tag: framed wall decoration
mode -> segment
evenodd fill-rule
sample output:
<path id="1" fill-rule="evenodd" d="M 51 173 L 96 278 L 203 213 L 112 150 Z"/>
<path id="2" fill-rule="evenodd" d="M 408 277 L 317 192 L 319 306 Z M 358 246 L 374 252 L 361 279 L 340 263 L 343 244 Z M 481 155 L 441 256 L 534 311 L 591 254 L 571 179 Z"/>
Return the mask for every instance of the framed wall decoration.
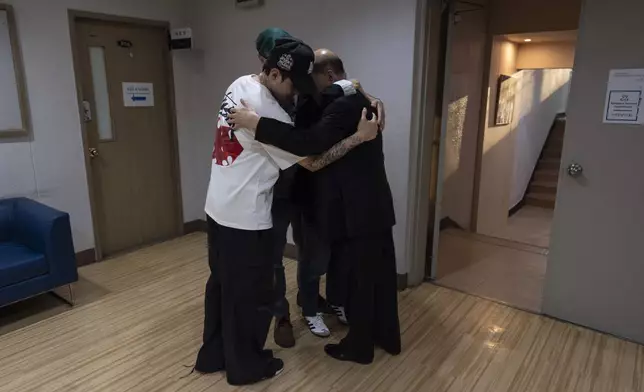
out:
<path id="1" fill-rule="evenodd" d="M 10 5 L 0 3 L 0 138 L 13 138 L 27 136 L 30 129 L 28 104 L 23 69 L 22 59 L 13 9 Z"/>
<path id="2" fill-rule="evenodd" d="M 509 125 L 512 121 L 515 103 L 516 87 L 517 83 L 516 79 L 511 76 L 505 75 L 500 75 L 498 82 L 497 97 L 496 108 L 495 125 L 499 126 L 504 125 Z"/>

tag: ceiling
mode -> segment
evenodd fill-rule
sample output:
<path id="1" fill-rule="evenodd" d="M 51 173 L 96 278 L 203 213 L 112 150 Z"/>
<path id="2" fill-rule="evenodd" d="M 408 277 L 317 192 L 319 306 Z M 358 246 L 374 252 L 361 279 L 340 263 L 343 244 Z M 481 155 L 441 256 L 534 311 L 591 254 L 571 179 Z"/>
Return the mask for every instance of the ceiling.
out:
<path id="1" fill-rule="evenodd" d="M 512 34 L 504 36 L 508 41 L 521 44 L 526 44 L 525 39 L 531 39 L 531 43 L 539 43 L 562 42 L 576 42 L 578 31 L 576 30 L 570 30 L 566 31 L 556 31 L 532 33 Z"/>

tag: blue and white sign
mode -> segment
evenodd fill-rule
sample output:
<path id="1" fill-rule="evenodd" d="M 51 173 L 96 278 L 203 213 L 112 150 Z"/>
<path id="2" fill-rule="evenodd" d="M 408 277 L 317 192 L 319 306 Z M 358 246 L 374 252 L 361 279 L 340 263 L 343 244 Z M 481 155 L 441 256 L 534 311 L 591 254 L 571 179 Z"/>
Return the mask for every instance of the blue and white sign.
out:
<path id="1" fill-rule="evenodd" d="M 122 82 L 124 106 L 127 107 L 154 107 L 154 98 L 153 83 L 146 83 Z"/>

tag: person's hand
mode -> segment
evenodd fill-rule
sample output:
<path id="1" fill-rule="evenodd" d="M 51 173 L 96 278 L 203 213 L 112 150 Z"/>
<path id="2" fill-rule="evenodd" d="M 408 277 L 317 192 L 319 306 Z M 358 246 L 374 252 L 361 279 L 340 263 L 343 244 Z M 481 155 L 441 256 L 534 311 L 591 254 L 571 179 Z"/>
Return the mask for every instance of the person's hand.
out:
<path id="1" fill-rule="evenodd" d="M 233 108 L 228 116 L 228 121 L 231 126 L 234 130 L 243 129 L 247 129 L 253 132 L 255 131 L 259 122 L 260 117 L 242 98 L 241 102 L 242 106 L 241 107 Z"/>
<path id="2" fill-rule="evenodd" d="M 374 140 L 378 136 L 379 130 L 378 119 L 376 114 L 373 115 L 371 120 L 367 120 L 367 110 L 365 107 L 362 112 L 362 116 L 360 121 L 358 127 L 356 134 L 360 139 L 363 142 Z"/>
<path id="3" fill-rule="evenodd" d="M 371 106 L 375 108 L 377 110 L 378 124 L 381 132 L 382 131 L 383 131 L 385 127 L 385 111 L 384 104 L 381 100 L 376 98 L 372 98 L 371 101 Z"/>
<path id="4" fill-rule="evenodd" d="M 385 125 L 385 112 L 384 103 L 379 99 L 372 96 L 365 92 L 360 82 L 355 79 L 350 80 L 353 84 L 354 88 L 370 100 L 372 107 L 377 110 L 378 120 L 379 118 L 378 124 L 380 128 L 380 131 L 384 131 Z"/>

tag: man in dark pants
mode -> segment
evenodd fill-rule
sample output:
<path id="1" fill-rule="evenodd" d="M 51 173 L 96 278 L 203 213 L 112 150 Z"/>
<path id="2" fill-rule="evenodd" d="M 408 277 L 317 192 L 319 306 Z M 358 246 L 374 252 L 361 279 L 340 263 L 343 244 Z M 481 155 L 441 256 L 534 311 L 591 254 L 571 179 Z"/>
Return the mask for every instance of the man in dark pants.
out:
<path id="1" fill-rule="evenodd" d="M 271 256 L 274 261 L 275 293 L 274 315 L 275 319 L 274 338 L 276 344 L 282 347 L 289 348 L 295 346 L 295 341 L 290 314 L 290 305 L 286 297 L 286 280 L 283 259 L 284 250 L 287 240 L 287 232 L 290 224 L 292 228 L 293 238 L 298 250 L 298 289 L 307 295 L 298 295 L 298 305 L 305 307 L 301 298 L 308 298 L 308 294 L 315 285 L 316 306 L 312 314 L 314 316 L 320 311 L 329 311 L 325 299 L 318 295 L 319 279 L 326 271 L 326 266 L 322 270 L 317 262 L 315 266 L 311 265 L 312 260 L 322 260 L 329 253 L 328 249 L 315 246 L 314 240 L 308 240 L 312 248 L 307 252 L 304 248 L 304 236 L 302 230 L 302 219 L 299 207 L 294 203 L 293 196 L 294 183 L 299 170 L 297 166 L 280 171 L 279 177 L 274 187 L 274 192 L 272 208 L 273 228 L 275 238 Z M 290 34 L 281 28 L 269 28 L 262 31 L 256 39 L 256 48 L 260 62 L 264 65 L 275 45 L 276 41 L 282 38 L 293 38 Z M 333 96 L 333 99 L 344 95 L 344 91 L 337 86 L 331 86 L 323 93 Z M 284 109 L 294 117 L 297 112 L 296 107 L 284 104 Z M 318 333 L 325 335 L 329 331 L 322 326 Z M 297 116 L 297 121 L 308 116 L 304 112 L 302 116 Z M 308 312 L 303 312 L 306 317 Z"/>
<path id="2" fill-rule="evenodd" d="M 284 247 L 287 241 L 287 230 L 295 213 L 291 200 L 291 189 L 295 172 L 298 169 L 296 165 L 287 169 L 280 171 L 279 177 L 274 187 L 272 209 L 273 229 L 275 237 L 271 251 L 274 267 L 274 280 L 275 300 L 273 312 L 275 318 L 274 339 L 279 346 L 289 348 L 296 344 L 290 319 L 289 303 L 286 297 L 286 280 L 283 262 Z M 275 45 L 275 41 L 281 38 L 288 38 L 292 36 L 281 28 L 269 28 L 262 31 L 256 39 L 256 48 L 260 62 L 264 65 Z M 294 226 L 294 236 L 299 249 L 299 230 L 296 234 Z M 283 107 L 287 113 L 292 113 L 293 107 Z"/>
<path id="3" fill-rule="evenodd" d="M 327 345 L 324 350 L 333 358 L 365 364 L 372 363 L 376 344 L 394 356 L 400 352 L 401 348 L 398 316 L 395 259 L 392 230 L 395 220 L 392 197 L 385 170 L 382 140 L 381 134 L 374 141 L 361 145 L 333 164 L 320 171 L 317 175 L 325 173 L 320 188 L 312 192 L 318 199 L 315 210 L 309 211 L 314 217 L 318 228 L 340 254 L 340 261 L 348 264 L 351 282 L 348 309 L 351 326 L 348 335 L 337 345 Z M 242 110 L 235 113 L 235 123 L 251 130 L 256 130 L 256 140 L 277 146 L 292 153 L 304 155 L 314 155 L 324 151 L 353 132 L 360 119 L 361 112 L 371 103 L 361 94 L 339 98 L 325 106 L 321 120 L 308 129 L 300 129 L 279 121 L 261 117 L 249 110 Z M 346 78 L 341 60 L 331 52 L 323 50 L 316 52 L 316 61 L 313 75 L 319 90 L 336 81 Z"/>
<path id="4" fill-rule="evenodd" d="M 306 185 L 307 171 L 294 166 L 288 169 L 280 171 L 279 179 L 275 185 L 272 209 L 273 229 L 275 236 L 274 246 L 271 252 L 275 270 L 275 295 L 274 314 L 275 318 L 274 339 L 279 346 L 287 348 L 296 345 L 289 310 L 290 305 L 286 297 L 286 280 L 283 262 L 283 253 L 287 238 L 287 231 L 290 223 L 293 230 L 293 238 L 298 250 L 298 267 L 297 278 L 299 291 L 297 298 L 298 305 L 302 308 L 302 313 L 312 333 L 321 337 L 328 337 L 330 332 L 321 315 L 322 313 L 336 314 L 342 323 L 347 323 L 344 311 L 347 294 L 348 282 L 344 279 L 340 280 L 332 278 L 340 274 L 332 274 L 327 281 L 327 297 L 333 306 L 329 306 L 325 298 L 319 295 L 319 278 L 326 273 L 331 254 L 328 244 L 319 240 L 317 235 L 302 215 L 301 206 L 302 198 L 297 196 Z M 292 113 L 297 127 L 307 127 L 319 119 L 321 113 L 315 100 L 311 96 L 299 98 L 297 107 L 283 107 L 287 112 Z M 269 28 L 262 31 L 256 39 L 256 48 L 260 62 L 265 63 L 275 45 L 276 40 L 283 38 L 291 38 L 290 34 L 280 28 Z M 321 92 L 318 101 L 330 101 L 348 94 L 356 93 L 352 86 L 347 86 L 345 81 L 343 89 L 342 83 L 329 85 Z"/>
<path id="5" fill-rule="evenodd" d="M 334 314 L 343 325 L 348 323 L 345 312 L 349 282 L 346 274 L 333 273 L 336 263 L 332 263 L 332 259 L 337 259 L 338 255 L 334 253 L 327 238 L 317 229 L 315 219 L 310 212 L 316 211 L 315 194 L 326 177 L 324 170 L 313 172 L 305 170 L 298 170 L 296 174 L 293 192 L 293 202 L 299 212 L 299 222 L 293 222 L 293 227 L 300 226 L 298 242 L 304 245 L 301 250 L 300 261 L 298 268 L 298 283 L 299 287 L 298 302 L 302 309 L 302 314 L 312 332 L 319 336 L 327 336 L 329 332 L 325 335 L 320 335 L 316 330 L 316 324 L 329 331 L 319 313 Z M 343 90 L 355 90 L 353 84 L 347 85 L 348 81 L 342 80 L 324 88 L 320 97 L 306 96 L 301 98 L 296 112 L 295 123 L 296 128 L 307 128 L 318 122 L 322 114 L 322 108 L 336 99 L 345 95 L 333 90 L 332 87 L 343 86 Z M 320 278 L 327 273 L 326 286 L 326 300 L 319 296 Z"/>

